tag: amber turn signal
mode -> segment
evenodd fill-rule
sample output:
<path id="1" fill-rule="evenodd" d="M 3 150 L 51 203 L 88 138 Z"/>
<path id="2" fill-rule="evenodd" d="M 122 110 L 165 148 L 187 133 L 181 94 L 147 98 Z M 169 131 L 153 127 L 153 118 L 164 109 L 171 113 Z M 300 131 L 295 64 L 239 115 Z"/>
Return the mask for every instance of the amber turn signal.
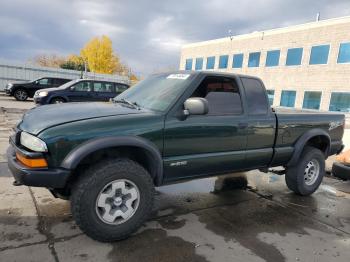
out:
<path id="1" fill-rule="evenodd" d="M 47 167 L 47 163 L 45 159 L 43 158 L 36 158 L 30 159 L 32 158 L 27 158 L 19 153 L 16 153 L 16 157 L 18 161 L 19 161 L 24 165 L 31 168 L 42 168 Z"/>

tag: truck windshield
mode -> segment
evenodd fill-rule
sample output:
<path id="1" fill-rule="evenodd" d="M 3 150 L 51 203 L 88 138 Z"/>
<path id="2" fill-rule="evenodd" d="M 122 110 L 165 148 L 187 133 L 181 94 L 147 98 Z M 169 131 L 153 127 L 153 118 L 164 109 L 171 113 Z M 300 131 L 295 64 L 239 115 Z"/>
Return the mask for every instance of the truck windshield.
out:
<path id="1" fill-rule="evenodd" d="M 188 74 L 157 74 L 149 77 L 128 89 L 116 97 L 115 96 L 114 101 L 122 100 L 126 100 L 138 106 L 151 110 L 164 112 L 184 91 L 194 75 Z"/>

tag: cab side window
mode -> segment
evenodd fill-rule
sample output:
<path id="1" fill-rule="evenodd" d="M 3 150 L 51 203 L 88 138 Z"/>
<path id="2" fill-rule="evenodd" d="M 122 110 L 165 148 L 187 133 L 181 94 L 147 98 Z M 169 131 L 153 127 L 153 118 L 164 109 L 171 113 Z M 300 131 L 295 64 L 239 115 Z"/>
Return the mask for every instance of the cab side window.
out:
<path id="1" fill-rule="evenodd" d="M 72 88 L 73 91 L 84 92 L 88 92 L 92 91 L 91 84 L 92 83 L 87 81 L 83 81 L 81 82 L 80 82 L 74 85 Z"/>
<path id="2" fill-rule="evenodd" d="M 58 86 L 62 85 L 67 82 L 69 82 L 63 79 L 53 79 L 53 85 Z"/>
<path id="3" fill-rule="evenodd" d="M 200 97 L 204 98 L 208 101 L 209 109 L 208 115 L 231 115 L 242 114 L 243 110 L 242 105 L 241 98 L 238 87 L 234 79 L 227 78 L 221 77 L 206 77 L 192 95 L 191 97 Z"/>
<path id="4" fill-rule="evenodd" d="M 50 84 L 50 82 L 48 78 L 45 78 L 38 80 L 38 84 L 41 85 L 46 85 Z"/>
<path id="5" fill-rule="evenodd" d="M 107 92 L 111 93 L 115 91 L 113 89 L 113 85 L 112 83 L 98 82 L 94 82 L 94 91 L 97 92 Z"/>
<path id="6" fill-rule="evenodd" d="M 252 78 L 242 77 L 241 79 L 243 84 L 246 95 L 248 110 L 248 114 L 253 115 L 262 115 L 267 114 L 269 106 L 267 101 L 268 101 L 265 89 L 264 88 L 262 82 L 257 79 Z"/>

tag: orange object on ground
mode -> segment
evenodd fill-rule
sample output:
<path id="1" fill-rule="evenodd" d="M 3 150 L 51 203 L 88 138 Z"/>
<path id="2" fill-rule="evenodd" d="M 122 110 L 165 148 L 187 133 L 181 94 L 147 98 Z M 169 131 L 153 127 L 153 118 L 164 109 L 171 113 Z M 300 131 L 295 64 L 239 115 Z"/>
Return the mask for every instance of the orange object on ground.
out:
<path id="1" fill-rule="evenodd" d="M 16 156 L 17 160 L 18 160 L 23 164 L 28 167 L 33 168 L 41 168 L 46 167 L 48 166 L 46 160 L 47 159 L 41 158 L 34 158 L 36 159 L 27 158 L 19 153 L 17 151 Z"/>
<path id="2" fill-rule="evenodd" d="M 338 155 L 336 158 L 337 161 L 343 163 L 350 164 L 350 150 L 348 150 Z"/>

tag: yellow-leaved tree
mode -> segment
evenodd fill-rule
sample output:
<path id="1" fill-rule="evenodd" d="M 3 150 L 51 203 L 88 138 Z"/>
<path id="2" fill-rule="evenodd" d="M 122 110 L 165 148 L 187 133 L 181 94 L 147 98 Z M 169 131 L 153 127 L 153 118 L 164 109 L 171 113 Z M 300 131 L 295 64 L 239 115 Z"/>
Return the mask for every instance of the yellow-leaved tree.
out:
<path id="1" fill-rule="evenodd" d="M 112 45 L 112 41 L 106 36 L 96 37 L 89 41 L 81 50 L 81 57 L 86 61 L 91 72 L 111 74 L 117 71 L 117 68 L 120 63 L 119 58 L 114 54 Z"/>
<path id="2" fill-rule="evenodd" d="M 100 37 L 95 37 L 88 42 L 81 50 L 79 55 L 73 54 L 66 57 L 63 57 L 55 55 L 49 55 L 43 54 L 36 57 L 33 60 L 34 63 L 42 66 L 59 67 L 65 69 L 94 72 L 98 73 L 113 74 L 117 74 L 122 75 L 129 76 L 132 81 L 137 81 L 138 77 L 134 74 L 127 64 L 121 62 L 117 54 L 113 52 L 112 42 L 108 36 L 104 35 Z"/>

